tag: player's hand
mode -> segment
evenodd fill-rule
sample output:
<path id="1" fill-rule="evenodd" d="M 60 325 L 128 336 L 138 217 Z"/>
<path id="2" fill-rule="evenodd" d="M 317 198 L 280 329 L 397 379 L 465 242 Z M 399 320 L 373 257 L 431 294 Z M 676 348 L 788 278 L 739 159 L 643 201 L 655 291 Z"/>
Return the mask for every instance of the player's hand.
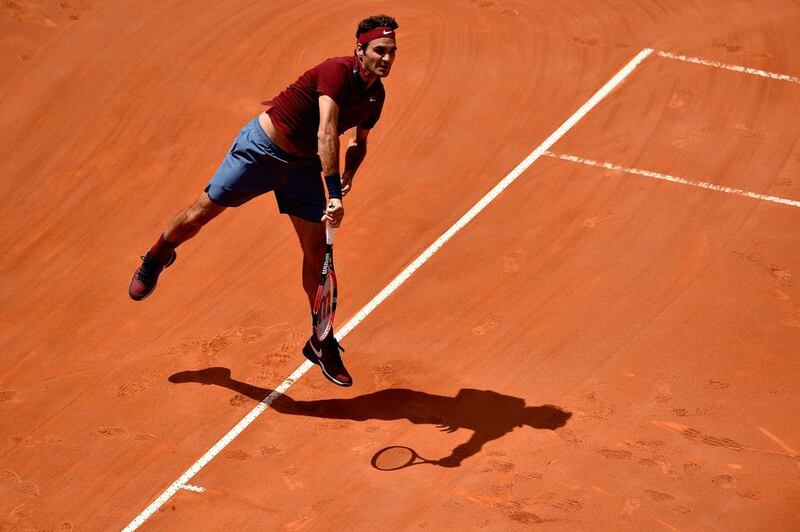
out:
<path id="1" fill-rule="evenodd" d="M 352 187 L 353 175 L 343 175 L 341 179 L 342 188 L 342 196 L 346 196 Z"/>
<path id="2" fill-rule="evenodd" d="M 321 219 L 322 222 L 327 222 L 332 228 L 336 228 L 340 225 L 344 215 L 344 211 L 341 199 L 332 198 L 328 200 L 328 205 L 324 214 Z"/>

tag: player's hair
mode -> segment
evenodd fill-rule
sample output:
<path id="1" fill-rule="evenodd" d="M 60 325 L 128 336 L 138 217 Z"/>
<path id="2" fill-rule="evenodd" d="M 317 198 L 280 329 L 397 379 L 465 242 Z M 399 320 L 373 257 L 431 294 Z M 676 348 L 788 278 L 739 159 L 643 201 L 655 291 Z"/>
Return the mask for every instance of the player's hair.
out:
<path id="1" fill-rule="evenodd" d="M 379 27 L 387 27 L 396 30 L 399 26 L 394 17 L 383 14 L 379 14 L 377 15 L 371 16 L 365 19 L 360 22 L 356 31 L 356 40 L 363 33 Z"/>

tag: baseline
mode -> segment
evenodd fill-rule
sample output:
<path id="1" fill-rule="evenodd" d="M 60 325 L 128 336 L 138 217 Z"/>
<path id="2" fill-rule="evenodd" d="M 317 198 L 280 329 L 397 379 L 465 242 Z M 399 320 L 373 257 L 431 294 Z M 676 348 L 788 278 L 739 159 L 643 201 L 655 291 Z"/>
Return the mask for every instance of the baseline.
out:
<path id="1" fill-rule="evenodd" d="M 567 154 L 558 154 L 548 151 L 544 155 L 548 157 L 599 168 L 603 168 L 665 181 L 721 192 L 794 207 L 800 207 L 800 201 L 733 188 L 706 182 L 692 180 L 652 171 L 634 168 L 629 168 L 609 162 L 602 162 Z"/>
<path id="2" fill-rule="evenodd" d="M 336 336 L 339 340 L 348 334 L 440 249 L 444 244 L 463 228 L 551 147 L 626 78 L 649 56 L 653 53 L 653 49 L 644 48 L 593 95 L 557 129 L 525 158 L 444 233 L 426 249 L 344 325 Z M 175 494 L 179 490 L 188 485 L 190 480 L 265 411 L 273 401 L 285 392 L 314 365 L 309 361 L 305 361 L 267 397 L 257 405 L 199 459 L 123 529 L 124 532 L 131 532 L 137 529 Z"/>
<path id="3" fill-rule="evenodd" d="M 800 84 L 800 77 L 775 73 L 753 68 L 727 64 L 720 62 L 663 51 L 656 51 L 657 56 L 689 63 L 713 67 L 731 71 L 753 75 L 772 79 L 786 81 L 791 83 Z"/>

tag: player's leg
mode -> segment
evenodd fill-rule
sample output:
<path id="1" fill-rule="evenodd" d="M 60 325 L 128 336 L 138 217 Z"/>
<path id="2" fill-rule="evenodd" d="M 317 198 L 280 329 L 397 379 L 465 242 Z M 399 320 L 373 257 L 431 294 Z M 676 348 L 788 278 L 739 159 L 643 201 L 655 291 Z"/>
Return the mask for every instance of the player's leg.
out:
<path id="1" fill-rule="evenodd" d="M 326 249 L 325 230 L 325 224 L 318 222 L 313 222 L 295 215 L 290 215 L 293 225 L 298 236 L 303 253 L 302 281 L 312 310 L 318 287 Z M 310 361 L 320 365 L 325 377 L 335 384 L 342 386 L 352 386 L 353 379 L 342 362 L 340 351 L 344 351 L 335 338 L 333 329 L 323 342 L 319 342 L 313 333 L 303 348 L 303 353 Z"/>
<path id="2" fill-rule="evenodd" d="M 165 241 L 172 243 L 176 246 L 195 236 L 203 226 L 224 211 L 227 207 L 214 202 L 209 196 L 208 192 L 204 192 L 193 204 L 177 213 L 169 223 L 162 236 Z"/>
<path id="3" fill-rule="evenodd" d="M 325 236 L 325 225 L 320 222 L 312 222 L 294 215 L 289 215 L 300 242 L 303 253 L 302 278 L 302 283 L 312 309 L 319 282 L 326 249 Z"/>
<path id="4" fill-rule="evenodd" d="M 129 294 L 131 298 L 138 301 L 150 295 L 155 288 L 161 272 L 175 261 L 177 255 L 175 251 L 177 246 L 196 235 L 204 225 L 220 214 L 226 207 L 211 200 L 207 192 L 203 193 L 193 204 L 177 213 L 168 224 L 167 228 L 142 258 L 142 264 L 133 275 L 129 288 Z"/>
<path id="5" fill-rule="evenodd" d="M 255 118 L 243 127 L 224 159 L 203 193 L 192 205 L 180 211 L 170 222 L 164 232 L 142 259 L 142 265 L 135 272 L 129 287 L 129 296 L 135 300 L 142 300 L 155 289 L 160 273 L 176 259 L 175 247 L 196 235 L 200 229 L 227 208 L 241 205 L 253 198 L 274 188 L 272 176 L 283 163 L 272 156 L 269 143 Z"/>

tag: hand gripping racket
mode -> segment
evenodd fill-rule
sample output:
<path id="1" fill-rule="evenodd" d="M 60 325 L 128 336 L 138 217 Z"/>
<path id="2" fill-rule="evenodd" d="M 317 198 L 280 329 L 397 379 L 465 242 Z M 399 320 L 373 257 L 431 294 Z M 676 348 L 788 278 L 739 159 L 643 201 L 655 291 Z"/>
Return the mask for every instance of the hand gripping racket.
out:
<path id="1" fill-rule="evenodd" d="M 326 249 L 319 286 L 317 290 L 312 312 L 312 325 L 314 334 L 320 342 L 326 339 L 332 329 L 337 303 L 337 282 L 334 269 L 332 248 L 335 229 L 326 223 Z"/>

